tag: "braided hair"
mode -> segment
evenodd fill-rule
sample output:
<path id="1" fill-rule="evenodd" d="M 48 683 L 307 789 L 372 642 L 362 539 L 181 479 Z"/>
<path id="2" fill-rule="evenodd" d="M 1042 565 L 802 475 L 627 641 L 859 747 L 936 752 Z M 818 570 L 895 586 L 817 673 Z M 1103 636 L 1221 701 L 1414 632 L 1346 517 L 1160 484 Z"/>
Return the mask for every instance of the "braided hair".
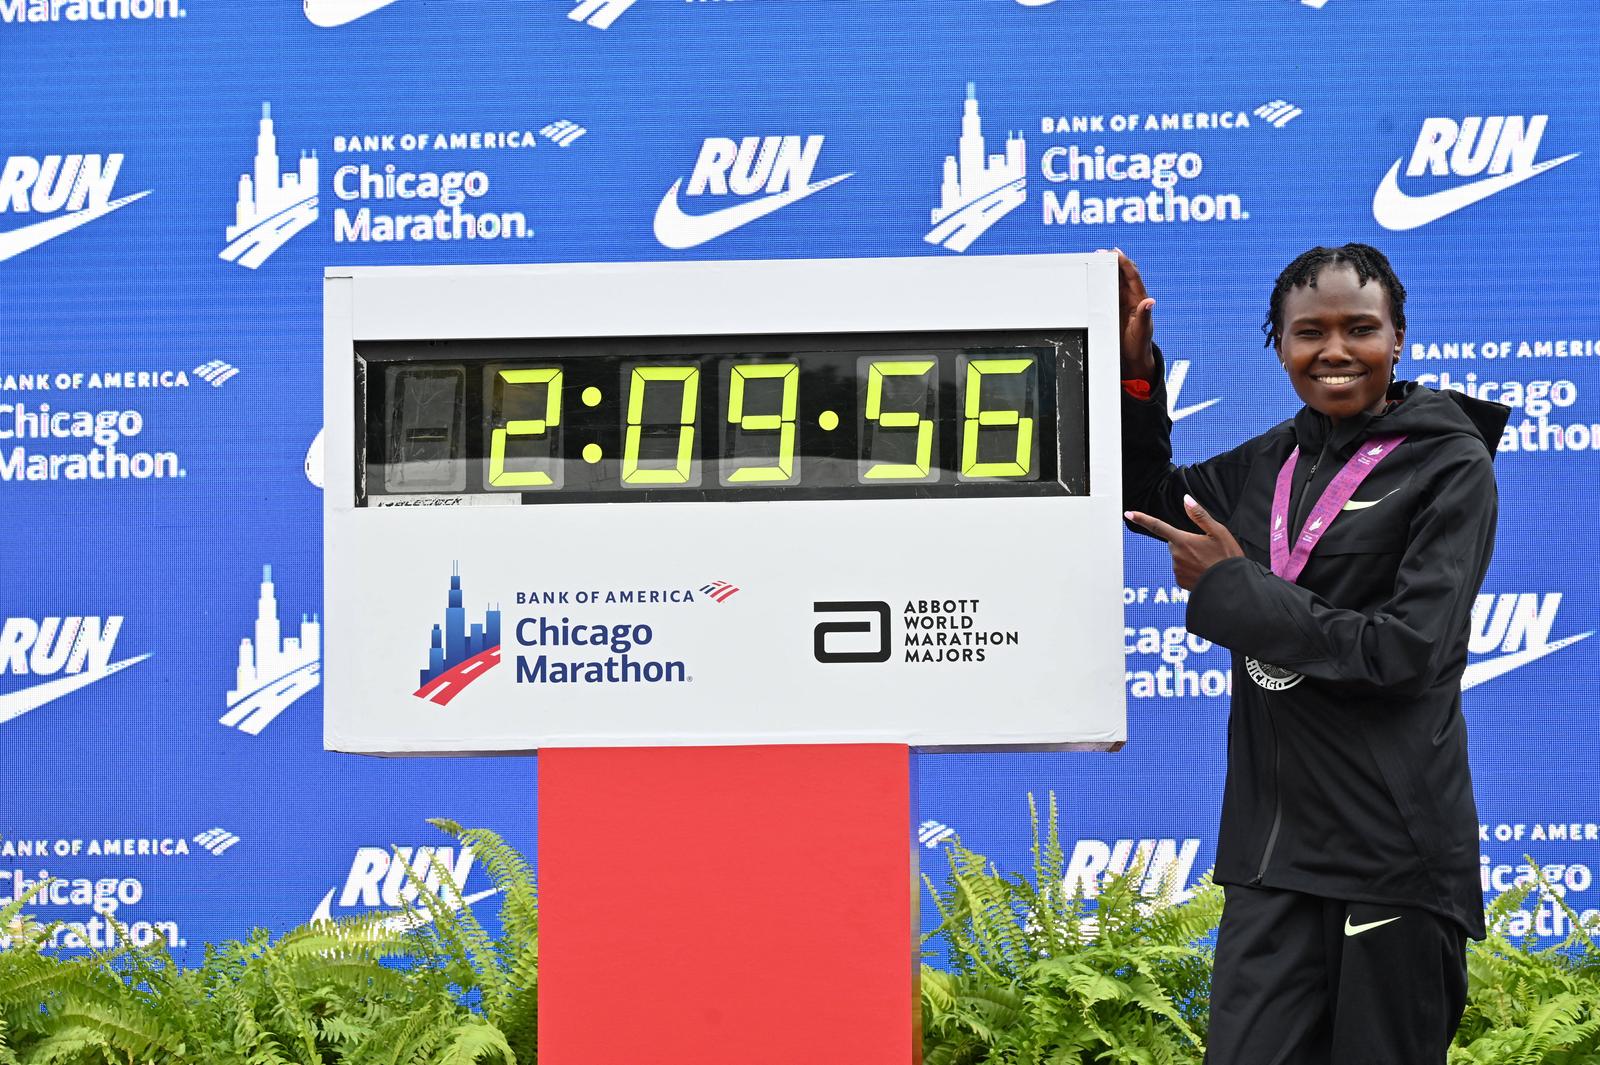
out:
<path id="1" fill-rule="evenodd" d="M 1376 279 L 1387 292 L 1392 323 L 1397 332 L 1403 333 L 1406 325 L 1404 310 L 1406 291 L 1383 252 L 1369 245 L 1351 242 L 1337 248 L 1318 246 L 1298 255 L 1279 275 L 1270 298 L 1268 314 L 1261 328 L 1266 336 L 1265 347 L 1281 344 L 1283 304 L 1288 292 L 1300 286 L 1315 287 L 1320 273 L 1326 267 L 1344 264 L 1354 269 L 1362 286 L 1369 280 Z"/>

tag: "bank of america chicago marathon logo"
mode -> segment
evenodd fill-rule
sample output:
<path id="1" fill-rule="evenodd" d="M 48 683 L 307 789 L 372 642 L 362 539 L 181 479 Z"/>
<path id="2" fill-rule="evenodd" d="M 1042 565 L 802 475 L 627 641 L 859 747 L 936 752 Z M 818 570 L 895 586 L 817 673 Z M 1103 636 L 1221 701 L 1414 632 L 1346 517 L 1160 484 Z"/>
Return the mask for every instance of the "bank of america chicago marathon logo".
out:
<path id="1" fill-rule="evenodd" d="M 319 686 L 321 678 L 321 623 L 318 615 L 301 613 L 297 635 L 288 635 L 280 618 L 271 566 L 264 566 L 258 593 L 256 616 L 250 635 L 241 638 L 236 663 L 234 688 L 226 692 L 227 709 L 218 723 L 253 736 L 258 735 L 292 705 Z"/>
<path id="2" fill-rule="evenodd" d="M 1446 117 L 1425 118 L 1410 153 L 1395 160 L 1373 194 L 1372 209 L 1375 220 L 1386 229 L 1404 231 L 1425 226 L 1502 193 L 1578 157 L 1576 152 L 1541 160 L 1537 156 L 1550 118 L 1549 114 Z M 1403 165 L 1407 186 L 1403 189 L 1399 181 Z"/>
<path id="3" fill-rule="evenodd" d="M 682 176 L 674 180 L 659 203 L 653 219 L 653 233 L 658 242 L 669 249 L 682 250 L 702 245 L 793 205 L 850 178 L 854 172 L 839 173 L 820 180 L 812 180 L 824 146 L 825 135 L 779 134 L 705 138 L 686 182 Z"/>
<path id="4" fill-rule="evenodd" d="M 388 7 L 399 0 L 303 0 L 303 10 L 308 21 L 320 27 L 329 28 L 345 25 Z M 574 6 L 567 14 L 567 19 L 601 30 L 607 29 L 638 0 L 573 0 Z M 9 1 L 0 0 L 0 5 Z"/>
<path id="5" fill-rule="evenodd" d="M 115 188 L 126 158 L 123 152 L 7 156 L 0 174 L 0 262 L 8 260 L 102 218 L 151 194 L 149 189 L 118 196 Z"/>
<path id="6" fill-rule="evenodd" d="M 652 645 L 656 634 L 652 625 L 633 622 L 590 623 L 553 611 L 549 615 L 523 616 L 516 621 L 510 634 L 520 648 L 574 648 L 571 653 L 588 655 L 581 659 L 553 659 L 547 651 L 515 656 L 517 684 L 571 683 L 672 683 L 693 681 L 681 660 L 635 659 L 630 652 Z M 443 621 L 432 626 L 426 664 L 419 672 L 420 683 L 412 695 L 444 707 L 502 662 L 503 618 L 500 604 L 486 606 L 481 621 L 469 621 L 459 563 L 452 568 Z M 695 588 L 658 588 L 652 589 L 557 590 L 518 592 L 515 601 L 522 606 L 622 606 L 683 604 L 697 602 Z M 727 581 L 717 580 L 699 586 L 700 597 L 709 602 L 726 604 L 741 588 Z"/>
<path id="7" fill-rule="evenodd" d="M 179 0 L 0 0 L 0 24 L 33 23 L 125 21 L 148 21 L 186 18 L 187 12 Z"/>
<path id="8" fill-rule="evenodd" d="M 394 163 L 336 166 L 330 178 L 335 200 L 363 204 L 353 210 L 338 205 L 333 212 L 334 243 L 378 243 L 436 241 L 527 239 L 534 235 L 522 211 L 473 212 L 462 208 L 487 196 L 492 180 L 484 169 L 406 170 Z M 262 103 L 251 167 L 239 175 L 233 221 L 224 230 L 225 245 L 218 258 L 248 269 L 257 269 L 293 238 L 319 220 L 322 161 L 315 150 L 301 148 L 291 167 L 286 168 L 270 103 Z M 532 148 L 541 141 L 567 149 L 589 131 L 571 119 L 557 119 L 534 130 L 466 131 L 334 136 L 333 155 L 381 152 L 446 152 Z M 429 213 L 376 213 L 370 204 L 385 201 L 432 206 Z"/>
<path id="9" fill-rule="evenodd" d="M 0 725 L 42 708 L 150 658 L 147 652 L 116 660 L 115 650 L 125 622 L 124 616 L 13 616 L 0 618 Z"/>
<path id="10" fill-rule="evenodd" d="M 1206 157 L 1198 150 L 1126 152 L 1108 149 L 1104 143 L 1048 144 L 1039 154 L 1038 177 L 1046 187 L 1040 198 L 1044 225 L 1084 225 L 1236 222 L 1250 218 L 1240 194 L 1228 192 L 1178 192 L 1178 187 L 1203 175 Z M 925 242 L 962 253 L 994 225 L 1026 203 L 1028 192 L 1028 145 L 1020 131 L 1007 131 L 1002 150 L 989 153 L 975 84 L 968 83 L 955 153 L 944 157 L 937 201 Z M 1099 142 L 1123 134 L 1145 135 L 1244 130 L 1250 128 L 1252 112 L 1261 125 L 1279 131 L 1305 112 L 1288 100 L 1274 99 L 1247 110 L 1109 113 L 1043 116 L 1038 125 L 1041 136 L 1089 137 Z M 1127 182 L 1138 195 L 1088 195 L 1078 186 L 1123 193 Z"/>

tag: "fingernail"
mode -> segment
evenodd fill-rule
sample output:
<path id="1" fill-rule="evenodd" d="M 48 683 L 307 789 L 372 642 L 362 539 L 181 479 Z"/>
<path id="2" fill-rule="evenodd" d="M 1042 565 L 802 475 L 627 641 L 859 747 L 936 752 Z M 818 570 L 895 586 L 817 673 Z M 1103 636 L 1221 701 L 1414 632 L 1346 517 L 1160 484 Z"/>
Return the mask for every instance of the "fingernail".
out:
<path id="1" fill-rule="evenodd" d="M 1125 520 L 1132 521 L 1133 519 L 1133 512 L 1125 511 L 1123 515 Z"/>
<path id="2" fill-rule="evenodd" d="M 1186 508 L 1193 509 L 1199 509 L 1199 505 L 1193 497 L 1185 493 L 1184 500 Z"/>

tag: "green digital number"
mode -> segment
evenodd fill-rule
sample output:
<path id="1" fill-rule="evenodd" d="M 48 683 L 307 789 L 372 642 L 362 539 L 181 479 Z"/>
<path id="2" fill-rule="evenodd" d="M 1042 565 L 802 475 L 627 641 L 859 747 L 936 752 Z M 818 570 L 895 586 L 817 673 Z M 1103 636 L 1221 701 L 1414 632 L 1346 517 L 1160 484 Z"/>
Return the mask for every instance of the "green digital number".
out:
<path id="1" fill-rule="evenodd" d="M 913 411 L 883 411 L 882 404 L 885 377 L 930 376 L 929 389 L 933 388 L 931 374 L 936 364 L 934 360 L 874 362 L 870 365 L 865 418 L 884 428 L 899 429 L 916 429 L 916 460 L 911 463 L 875 463 L 861 475 L 867 480 L 922 480 L 929 478 L 932 455 L 934 422 Z"/>
<path id="2" fill-rule="evenodd" d="M 622 483 L 633 485 L 652 484 L 687 484 L 690 479 L 697 411 L 697 395 L 700 370 L 697 366 L 640 366 L 633 369 L 630 378 L 626 434 L 623 458 Z M 682 398 L 679 419 L 675 466 L 670 468 L 641 468 L 639 456 L 644 426 L 643 417 L 646 389 L 651 382 L 679 382 L 682 386 Z"/>
<path id="3" fill-rule="evenodd" d="M 961 460 L 962 476 L 977 478 L 1005 478 L 1026 477 L 1030 475 L 1034 420 L 1013 409 L 985 409 L 982 403 L 981 388 L 984 377 L 1027 373 L 1034 365 L 1034 359 L 973 359 L 967 363 Z M 979 433 L 986 429 L 1010 429 L 1016 432 L 1015 460 L 1011 462 L 979 462 Z"/>
<path id="4" fill-rule="evenodd" d="M 508 397 L 513 388 L 543 386 L 547 388 L 544 418 L 510 420 L 492 431 L 488 481 L 491 487 L 518 488 L 550 487 L 554 482 L 549 473 L 538 471 L 509 472 L 505 469 L 507 440 L 512 437 L 522 438 L 544 436 L 560 424 L 563 370 L 557 368 L 500 370 L 498 376 L 504 387 L 503 396 Z M 499 403 L 502 410 L 509 404 L 506 397 Z"/>
<path id="5" fill-rule="evenodd" d="M 737 469 L 726 478 L 731 483 L 787 481 L 793 477 L 795 451 L 798 385 L 798 366 L 794 364 L 747 364 L 734 366 L 731 371 L 727 421 L 746 432 L 779 432 L 778 450 L 775 462 L 768 464 L 749 464 Z M 776 413 L 756 414 L 746 413 L 745 393 L 747 382 L 753 380 L 777 380 L 781 382 L 780 410 Z"/>

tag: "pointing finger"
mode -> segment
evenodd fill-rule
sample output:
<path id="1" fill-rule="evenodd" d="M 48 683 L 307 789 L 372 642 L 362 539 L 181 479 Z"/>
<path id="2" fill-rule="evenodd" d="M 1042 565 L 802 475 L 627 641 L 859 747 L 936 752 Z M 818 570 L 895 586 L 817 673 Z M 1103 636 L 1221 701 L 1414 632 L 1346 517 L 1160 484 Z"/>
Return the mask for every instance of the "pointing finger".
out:
<path id="1" fill-rule="evenodd" d="M 1185 510 L 1193 522 L 1206 534 L 1210 535 L 1221 526 L 1192 496 L 1185 494 L 1184 499 Z"/>
<path id="2" fill-rule="evenodd" d="M 1173 542 L 1181 534 L 1179 530 L 1155 517 L 1139 512 L 1128 511 L 1123 514 L 1125 519 L 1160 539 L 1169 543 Z"/>

